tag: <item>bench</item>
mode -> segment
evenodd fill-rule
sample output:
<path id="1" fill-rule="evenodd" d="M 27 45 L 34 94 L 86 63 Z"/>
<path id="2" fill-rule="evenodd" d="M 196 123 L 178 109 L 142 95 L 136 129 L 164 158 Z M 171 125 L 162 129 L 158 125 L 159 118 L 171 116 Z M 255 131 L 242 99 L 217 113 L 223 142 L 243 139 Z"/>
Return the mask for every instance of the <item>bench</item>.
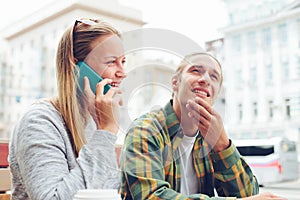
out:
<path id="1" fill-rule="evenodd" d="M 8 146 L 9 141 L 7 140 L 0 140 L 0 181 L 0 193 L 5 193 L 0 195 L 0 200 L 5 198 L 10 195 L 4 194 L 11 189 L 11 182 L 9 164 L 7 159 L 8 155 Z"/>

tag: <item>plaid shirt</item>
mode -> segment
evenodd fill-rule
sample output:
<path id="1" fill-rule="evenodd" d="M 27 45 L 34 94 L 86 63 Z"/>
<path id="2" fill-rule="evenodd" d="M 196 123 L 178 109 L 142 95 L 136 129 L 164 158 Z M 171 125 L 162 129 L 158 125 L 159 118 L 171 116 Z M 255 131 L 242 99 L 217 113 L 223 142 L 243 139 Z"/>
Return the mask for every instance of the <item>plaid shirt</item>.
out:
<path id="1" fill-rule="evenodd" d="M 183 135 L 178 119 L 172 108 L 172 101 L 162 109 L 148 113 L 135 120 L 129 130 L 124 143 L 121 156 L 121 186 L 120 191 L 123 199 L 135 199 L 139 200 L 144 199 L 199 199 L 203 200 L 212 199 L 236 199 L 236 197 L 247 197 L 258 193 L 259 188 L 256 179 L 248 165 L 238 152 L 235 146 L 231 143 L 230 147 L 223 151 L 218 153 L 213 153 L 200 134 L 197 137 L 192 151 L 193 163 L 197 176 L 199 189 L 197 194 L 187 196 L 180 194 L 181 182 L 180 159 L 178 148 L 178 144 L 181 142 Z M 224 197 L 213 197 L 215 188 L 219 196 Z"/>

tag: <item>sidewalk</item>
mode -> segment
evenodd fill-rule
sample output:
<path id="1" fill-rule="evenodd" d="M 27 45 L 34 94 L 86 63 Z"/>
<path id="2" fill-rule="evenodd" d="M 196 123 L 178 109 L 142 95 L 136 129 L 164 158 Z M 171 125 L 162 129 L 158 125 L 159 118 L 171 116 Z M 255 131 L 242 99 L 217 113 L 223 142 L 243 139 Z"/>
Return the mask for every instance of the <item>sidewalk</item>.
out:
<path id="1" fill-rule="evenodd" d="M 275 188 L 281 189 L 285 189 L 298 190 L 299 192 L 300 188 L 300 178 L 296 179 L 298 180 L 286 181 L 277 183 L 267 184 L 263 187 L 266 188 L 272 188 L 277 189 Z"/>

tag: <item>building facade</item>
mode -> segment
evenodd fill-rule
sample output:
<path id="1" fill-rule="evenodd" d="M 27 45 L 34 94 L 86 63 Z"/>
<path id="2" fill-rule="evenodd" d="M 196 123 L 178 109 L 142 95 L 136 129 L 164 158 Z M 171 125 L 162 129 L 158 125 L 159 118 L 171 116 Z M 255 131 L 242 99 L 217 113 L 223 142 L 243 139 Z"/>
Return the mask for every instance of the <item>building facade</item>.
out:
<path id="1" fill-rule="evenodd" d="M 94 1 L 88 0 L 58 1 L 46 6 L 30 16 L 26 17 L 15 24 L 11 24 L 8 28 L 0 32 L 1 36 L 0 65 L 0 125 L 0 138 L 9 138 L 14 125 L 20 116 L 28 106 L 38 98 L 50 97 L 56 94 L 55 55 L 58 42 L 64 31 L 68 27 L 74 24 L 76 19 L 84 17 L 104 19 L 114 25 L 122 31 L 128 31 L 141 28 L 144 23 L 142 20 L 142 15 L 140 11 L 120 5 L 117 0 L 100 0 Z"/>
<path id="2" fill-rule="evenodd" d="M 213 49 L 218 54 L 222 53 L 223 61 L 226 109 L 225 114 L 225 119 L 226 127 L 231 137 L 238 138 L 267 138 L 275 136 L 286 137 L 292 140 L 299 142 L 300 130 L 300 20 L 300 0 L 266 0 L 256 1 L 224 0 L 228 11 L 229 18 L 229 22 L 228 26 L 222 29 L 224 43 L 221 48 Z M 213 42 L 207 45 L 211 48 Z"/>

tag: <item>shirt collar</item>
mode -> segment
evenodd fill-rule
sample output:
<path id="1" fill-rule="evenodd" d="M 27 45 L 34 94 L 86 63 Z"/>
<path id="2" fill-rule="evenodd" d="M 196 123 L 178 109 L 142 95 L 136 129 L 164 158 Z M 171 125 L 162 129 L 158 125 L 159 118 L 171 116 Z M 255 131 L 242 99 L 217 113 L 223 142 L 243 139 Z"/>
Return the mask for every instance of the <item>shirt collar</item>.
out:
<path id="1" fill-rule="evenodd" d="M 166 123 L 168 130 L 169 136 L 170 134 L 170 139 L 172 142 L 173 149 L 177 149 L 178 146 L 180 142 L 181 142 L 184 135 L 183 134 L 181 126 L 176 114 L 175 113 L 172 104 L 173 104 L 173 100 L 170 100 L 166 105 L 164 108 L 164 109 L 166 116 Z"/>
<path id="2" fill-rule="evenodd" d="M 165 105 L 164 109 L 166 117 L 166 123 L 170 137 L 171 141 L 172 141 L 173 149 L 177 149 L 178 146 L 180 142 L 181 142 L 184 135 L 183 134 L 181 126 L 176 114 L 175 113 L 173 107 L 173 101 L 172 99 Z M 201 135 L 198 130 L 196 138 L 201 138 Z"/>

